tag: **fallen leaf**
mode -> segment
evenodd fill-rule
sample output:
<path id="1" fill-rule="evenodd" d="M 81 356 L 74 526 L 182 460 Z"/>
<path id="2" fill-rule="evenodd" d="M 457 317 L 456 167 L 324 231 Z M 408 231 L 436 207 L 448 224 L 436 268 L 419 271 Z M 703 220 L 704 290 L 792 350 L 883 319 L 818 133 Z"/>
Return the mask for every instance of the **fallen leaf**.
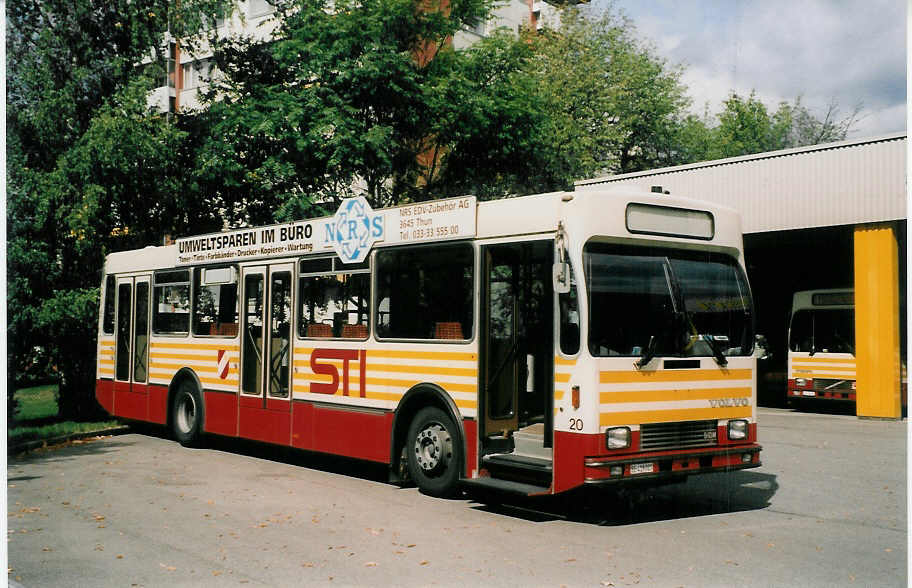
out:
<path id="1" fill-rule="evenodd" d="M 365 567 L 376 567 L 378 564 L 375 562 L 367 562 L 363 565 L 365 565 Z"/>
<path id="2" fill-rule="evenodd" d="M 122 559 L 125 557 L 121 554 L 118 554 L 116 557 L 116 559 Z"/>
<path id="3" fill-rule="evenodd" d="M 418 564 L 422 566 L 430 564 L 429 563 L 429 561 L 425 560 L 423 560 Z"/>

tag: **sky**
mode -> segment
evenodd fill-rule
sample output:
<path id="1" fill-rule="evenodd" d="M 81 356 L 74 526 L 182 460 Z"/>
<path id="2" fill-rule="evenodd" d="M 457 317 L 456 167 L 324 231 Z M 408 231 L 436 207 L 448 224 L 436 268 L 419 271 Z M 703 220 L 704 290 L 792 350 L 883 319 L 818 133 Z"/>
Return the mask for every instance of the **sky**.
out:
<path id="1" fill-rule="evenodd" d="M 638 38 L 651 44 L 670 65 L 684 65 L 682 81 L 687 87 L 696 113 L 701 113 L 708 102 L 710 114 L 718 113 L 722 102 L 732 90 L 745 97 L 752 91 L 773 111 L 782 100 L 792 102 L 798 95 L 815 116 L 823 118 L 828 104 L 835 100 L 843 119 L 859 102 L 864 110 L 848 138 L 861 139 L 906 130 L 906 0 L 612 0 L 594 0 L 590 8 L 601 12 L 609 2 L 626 14 L 636 27 Z"/>

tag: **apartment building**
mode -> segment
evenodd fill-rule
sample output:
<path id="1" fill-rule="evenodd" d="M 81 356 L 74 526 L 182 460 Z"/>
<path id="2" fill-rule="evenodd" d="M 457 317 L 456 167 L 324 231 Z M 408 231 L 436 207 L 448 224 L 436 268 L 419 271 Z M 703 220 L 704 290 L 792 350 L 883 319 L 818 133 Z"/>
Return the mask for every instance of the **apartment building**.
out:
<path id="1" fill-rule="evenodd" d="M 149 95 L 149 105 L 160 112 L 177 112 L 200 108 L 200 92 L 206 89 L 216 71 L 214 71 L 211 49 L 203 42 L 191 52 L 182 48 L 178 39 L 168 39 L 168 58 L 167 79 Z M 561 8 L 566 5 L 580 3 L 580 0 L 505 0 L 496 9 L 491 19 L 472 28 L 466 28 L 456 34 L 453 40 L 454 47 L 461 49 L 469 46 L 499 29 L 504 28 L 518 33 L 521 27 L 527 24 L 537 29 L 557 22 Z M 231 15 L 211 23 L 220 37 L 243 35 L 259 40 L 265 40 L 271 37 L 279 24 L 272 4 L 265 0 L 242 0 Z"/>

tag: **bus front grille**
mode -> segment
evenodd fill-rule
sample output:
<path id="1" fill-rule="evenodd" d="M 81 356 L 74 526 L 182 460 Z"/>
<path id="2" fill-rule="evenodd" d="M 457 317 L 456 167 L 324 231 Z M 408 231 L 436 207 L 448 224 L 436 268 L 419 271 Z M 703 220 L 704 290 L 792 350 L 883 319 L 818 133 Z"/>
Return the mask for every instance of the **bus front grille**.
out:
<path id="1" fill-rule="evenodd" d="M 814 378 L 814 388 L 816 391 L 839 390 L 851 390 L 854 380 L 846 379 L 841 380 L 837 379 L 830 379 Z"/>
<path id="2" fill-rule="evenodd" d="M 669 423 L 646 424 L 641 426 L 640 432 L 641 450 L 657 450 L 712 446 L 717 445 L 717 420 L 705 420 L 703 421 L 673 422 Z"/>

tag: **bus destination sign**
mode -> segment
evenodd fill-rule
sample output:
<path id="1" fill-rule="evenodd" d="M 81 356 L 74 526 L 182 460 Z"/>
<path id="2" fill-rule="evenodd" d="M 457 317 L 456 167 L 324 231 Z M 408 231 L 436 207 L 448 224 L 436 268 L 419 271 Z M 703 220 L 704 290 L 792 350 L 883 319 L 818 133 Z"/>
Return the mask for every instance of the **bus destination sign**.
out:
<path id="1" fill-rule="evenodd" d="M 335 252 L 344 263 L 358 263 L 364 260 L 374 246 L 467 238 L 474 236 L 476 229 L 476 197 L 464 197 L 433 201 L 374 211 L 363 197 L 344 200 L 334 216 L 263 227 L 240 229 L 213 234 L 177 239 L 176 265 L 183 265 L 241 261 L 251 259 L 288 255 L 293 256 L 324 252 Z"/>

